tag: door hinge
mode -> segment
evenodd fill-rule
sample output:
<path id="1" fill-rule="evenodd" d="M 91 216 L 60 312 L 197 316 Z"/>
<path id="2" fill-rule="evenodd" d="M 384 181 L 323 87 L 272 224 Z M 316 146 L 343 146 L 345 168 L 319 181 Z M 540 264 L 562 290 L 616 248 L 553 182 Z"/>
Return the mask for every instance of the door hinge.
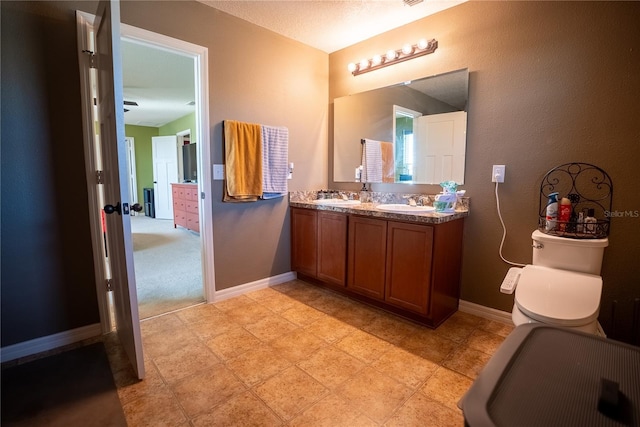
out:
<path id="1" fill-rule="evenodd" d="M 97 184 L 104 184 L 103 179 L 103 171 L 101 170 L 97 170 L 96 173 L 96 178 Z"/>
<path id="2" fill-rule="evenodd" d="M 95 51 L 94 52 L 90 50 L 82 50 L 82 53 L 89 55 L 89 64 L 90 68 L 97 68 Z"/>
<path id="3" fill-rule="evenodd" d="M 109 292 L 113 291 L 112 283 L 112 279 L 106 279 L 105 284 L 106 284 L 106 288 L 107 292 Z"/>
<path id="4" fill-rule="evenodd" d="M 201 192 L 201 199 L 204 200 L 205 198 L 205 192 Z"/>

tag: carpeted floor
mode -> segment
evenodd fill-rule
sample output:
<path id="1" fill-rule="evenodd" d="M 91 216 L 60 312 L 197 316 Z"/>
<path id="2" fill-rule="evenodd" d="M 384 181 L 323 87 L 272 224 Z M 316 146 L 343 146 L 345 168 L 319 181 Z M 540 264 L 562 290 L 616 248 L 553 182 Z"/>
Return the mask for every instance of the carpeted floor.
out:
<path id="1" fill-rule="evenodd" d="M 99 342 L 19 365 L 3 368 L 1 381 L 2 393 L 1 423 L 3 427 L 73 427 L 78 426 L 115 427 L 127 425 L 112 374 L 104 344 Z"/>
<path id="2" fill-rule="evenodd" d="M 204 301 L 202 280 L 200 238 L 198 234 L 179 227 L 174 229 L 172 220 L 164 220 L 141 216 L 134 216 L 131 221 L 132 227 L 137 292 L 140 319 L 144 319 L 200 303 Z"/>

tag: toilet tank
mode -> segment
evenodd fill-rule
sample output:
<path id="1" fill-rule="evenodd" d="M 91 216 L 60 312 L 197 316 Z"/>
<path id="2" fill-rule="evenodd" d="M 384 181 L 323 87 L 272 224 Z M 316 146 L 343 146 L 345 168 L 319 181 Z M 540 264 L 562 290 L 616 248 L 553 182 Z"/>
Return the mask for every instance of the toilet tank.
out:
<path id="1" fill-rule="evenodd" d="M 532 264 L 565 270 L 588 273 L 596 275 L 600 275 L 604 251 L 608 244 L 608 238 L 600 239 L 574 239 L 549 235 L 537 230 L 532 233 L 533 245 L 533 257 Z"/>

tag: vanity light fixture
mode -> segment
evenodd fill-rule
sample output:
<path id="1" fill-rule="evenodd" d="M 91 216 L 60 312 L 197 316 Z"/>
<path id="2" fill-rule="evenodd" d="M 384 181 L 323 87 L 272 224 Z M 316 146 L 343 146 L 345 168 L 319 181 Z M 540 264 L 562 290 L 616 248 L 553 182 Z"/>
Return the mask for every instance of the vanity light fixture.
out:
<path id="1" fill-rule="evenodd" d="M 354 76 L 405 61 L 411 59 L 433 53 L 438 48 L 438 41 L 434 39 L 428 40 L 422 39 L 416 44 L 412 45 L 408 44 L 397 50 L 388 50 L 385 55 L 374 55 L 372 59 L 363 59 L 358 63 L 350 63 L 347 68 Z"/>

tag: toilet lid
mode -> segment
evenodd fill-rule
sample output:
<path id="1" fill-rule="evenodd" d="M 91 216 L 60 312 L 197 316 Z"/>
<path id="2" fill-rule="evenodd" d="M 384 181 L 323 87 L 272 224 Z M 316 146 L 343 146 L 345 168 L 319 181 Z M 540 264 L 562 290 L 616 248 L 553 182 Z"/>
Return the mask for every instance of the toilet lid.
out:
<path id="1" fill-rule="evenodd" d="M 544 323 L 562 326 L 580 326 L 594 321 L 598 316 L 602 285 L 602 277 L 584 273 L 573 272 L 533 265 L 528 265 L 523 268 L 516 288 L 515 297 L 515 303 L 522 312 L 533 319 Z"/>

